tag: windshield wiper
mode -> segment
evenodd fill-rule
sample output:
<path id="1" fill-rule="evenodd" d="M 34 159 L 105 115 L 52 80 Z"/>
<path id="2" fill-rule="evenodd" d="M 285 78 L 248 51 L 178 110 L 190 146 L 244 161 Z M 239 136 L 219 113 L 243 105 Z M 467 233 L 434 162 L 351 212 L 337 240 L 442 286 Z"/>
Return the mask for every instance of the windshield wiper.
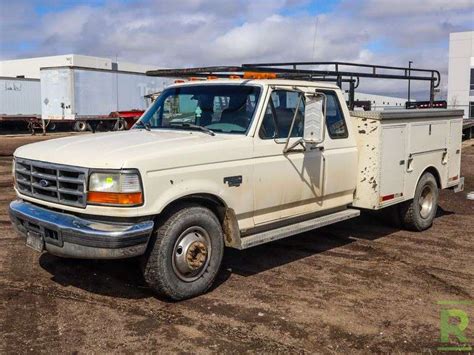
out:
<path id="1" fill-rule="evenodd" d="M 139 121 L 135 124 L 138 128 L 138 126 L 142 126 L 144 128 L 148 131 L 152 130 L 151 129 L 151 127 L 150 123 L 145 123 L 141 121 Z"/>
<path id="2" fill-rule="evenodd" d="M 193 124 L 189 123 L 174 123 L 170 126 L 182 127 L 194 129 L 199 130 L 212 136 L 215 136 L 215 133 L 211 130 L 203 126 Z"/>

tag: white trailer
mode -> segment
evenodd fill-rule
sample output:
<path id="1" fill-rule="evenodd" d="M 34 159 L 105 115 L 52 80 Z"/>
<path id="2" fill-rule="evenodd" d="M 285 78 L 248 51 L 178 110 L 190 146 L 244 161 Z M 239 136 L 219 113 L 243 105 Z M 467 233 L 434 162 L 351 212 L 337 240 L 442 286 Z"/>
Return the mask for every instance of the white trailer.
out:
<path id="1" fill-rule="evenodd" d="M 69 67 L 58 67 L 42 68 L 40 73 L 41 81 L 41 108 L 43 120 L 66 120 L 104 118 L 114 111 L 146 110 L 150 102 L 145 96 L 154 92 L 161 91 L 169 80 L 153 77 L 149 77 L 142 73 L 120 71 L 116 70 L 106 70 L 67 66 Z"/>
<path id="2" fill-rule="evenodd" d="M 10 77 L 0 77 L 0 115 L 5 116 L 33 116 L 41 114 L 41 104 L 40 81 L 39 79 L 33 79 Z"/>
<path id="3" fill-rule="evenodd" d="M 39 79 L 35 79 L 18 77 L 0 77 L 0 129 L 15 129 L 28 127 L 34 133 L 34 127 L 40 127 L 41 119 L 41 104 L 40 83 Z"/>
<path id="4" fill-rule="evenodd" d="M 9 122 L 9 126 L 16 128 L 22 122 L 26 122 L 33 132 L 35 128 L 54 130 L 57 126 L 74 128 L 79 130 L 94 129 L 101 123 L 102 129 L 123 129 L 132 125 L 149 105 L 150 101 L 149 94 L 162 91 L 163 84 L 169 80 L 147 77 L 144 73 L 153 67 L 145 65 L 123 62 L 114 62 L 109 58 L 103 58 L 71 54 L 65 55 L 0 61 L 0 121 Z"/>

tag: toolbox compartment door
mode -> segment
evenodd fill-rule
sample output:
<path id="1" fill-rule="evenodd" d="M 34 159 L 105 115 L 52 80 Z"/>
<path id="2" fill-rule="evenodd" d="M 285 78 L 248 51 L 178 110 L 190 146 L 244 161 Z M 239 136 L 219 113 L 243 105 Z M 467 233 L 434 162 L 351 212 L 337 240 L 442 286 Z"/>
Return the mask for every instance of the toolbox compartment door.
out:
<path id="1" fill-rule="evenodd" d="M 411 126 L 411 132 L 410 153 L 412 154 L 423 153 L 442 149 L 446 148 L 447 138 L 446 131 L 447 127 L 446 125 L 446 121 L 428 121 L 430 122 L 413 123 Z"/>
<path id="2" fill-rule="evenodd" d="M 406 124 L 400 125 L 383 125 L 381 141 L 382 145 L 381 157 L 380 186 L 379 202 L 382 204 L 389 204 L 400 199 L 403 199 L 403 195 L 405 179 L 406 135 Z"/>
<path id="3" fill-rule="evenodd" d="M 462 120 L 460 119 L 458 120 L 451 120 L 449 128 L 450 136 L 449 134 L 448 153 L 448 184 L 452 183 L 459 180 L 460 174 L 461 157 L 462 135 Z"/>

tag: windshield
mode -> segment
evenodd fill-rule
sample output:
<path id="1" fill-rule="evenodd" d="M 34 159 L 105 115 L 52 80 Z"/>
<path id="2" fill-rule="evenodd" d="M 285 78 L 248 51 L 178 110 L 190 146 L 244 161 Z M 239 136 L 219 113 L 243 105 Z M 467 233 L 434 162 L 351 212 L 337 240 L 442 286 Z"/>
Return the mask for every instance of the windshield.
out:
<path id="1" fill-rule="evenodd" d="M 136 128 L 145 127 L 149 129 L 159 128 L 176 129 L 190 129 L 203 127 L 208 130 L 218 133 L 245 134 L 250 126 L 261 91 L 258 86 L 238 85 L 211 85 L 193 85 L 166 89 L 136 124 Z"/>

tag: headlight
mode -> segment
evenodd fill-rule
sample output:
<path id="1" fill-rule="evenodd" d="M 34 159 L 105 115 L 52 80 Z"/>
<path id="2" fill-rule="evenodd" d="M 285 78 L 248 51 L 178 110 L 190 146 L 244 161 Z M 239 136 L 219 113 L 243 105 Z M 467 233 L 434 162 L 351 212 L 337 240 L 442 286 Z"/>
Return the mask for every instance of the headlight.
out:
<path id="1" fill-rule="evenodd" d="M 143 204 L 143 193 L 139 173 L 136 171 L 119 171 L 115 172 L 101 171 L 90 173 L 89 180 L 89 185 L 87 199 L 88 204 L 96 204 L 118 206 L 135 206 Z"/>

